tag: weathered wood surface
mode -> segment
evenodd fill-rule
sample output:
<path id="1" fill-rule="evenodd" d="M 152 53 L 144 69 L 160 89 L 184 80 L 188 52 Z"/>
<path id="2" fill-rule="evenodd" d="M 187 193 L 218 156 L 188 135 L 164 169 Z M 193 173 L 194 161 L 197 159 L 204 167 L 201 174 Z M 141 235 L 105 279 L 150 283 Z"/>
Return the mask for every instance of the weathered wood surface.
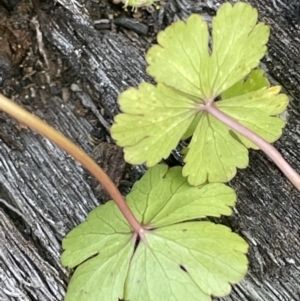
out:
<path id="1" fill-rule="evenodd" d="M 38 135 L 29 130 L 18 127 L 16 122 L 1 114 L 1 130 L 12 137 L 12 143 L 0 139 L 0 300 L 54 301 L 63 299 L 70 274 L 59 263 L 62 237 L 85 218 L 87 213 L 99 203 L 87 182 L 85 171 L 65 153 Z M 117 110 L 116 99 L 119 92 L 144 80 L 152 80 L 146 75 L 144 53 L 152 41 L 144 37 L 130 39 L 121 32 L 95 30 L 86 8 L 70 0 L 59 0 L 61 6 L 46 8 L 37 6 L 38 20 L 42 34 L 47 43 L 48 53 L 52 45 L 56 46 L 77 74 L 77 83 L 83 91 L 71 92 L 71 97 L 49 96 L 42 92 L 31 97 L 40 99 L 40 105 L 23 94 L 16 95 L 16 100 L 60 130 L 91 154 L 93 146 L 87 138 L 97 119 L 108 129 Z M 221 220 L 243 236 L 250 244 L 249 258 L 250 262 L 248 275 L 240 284 L 233 286 L 232 294 L 221 300 L 234 301 L 300 301 L 300 195 L 270 161 L 260 152 L 250 151 L 250 166 L 245 170 L 239 171 L 237 177 L 230 183 L 237 191 L 239 198 L 234 216 Z M 258 8 L 262 20 L 272 27 L 268 56 L 264 61 L 270 75 L 286 88 L 292 99 L 287 114 L 288 124 L 281 139 L 275 144 L 287 160 L 300 172 L 300 17 L 296 13 L 296 5 L 287 0 L 254 0 L 249 2 Z M 202 13 L 209 5 L 211 14 L 222 1 L 173 0 L 164 2 L 160 11 L 154 13 L 155 29 L 159 30 L 166 23 L 185 18 L 192 12 Z M 78 113 L 78 106 L 80 102 L 91 110 L 96 117 L 88 119 Z"/>

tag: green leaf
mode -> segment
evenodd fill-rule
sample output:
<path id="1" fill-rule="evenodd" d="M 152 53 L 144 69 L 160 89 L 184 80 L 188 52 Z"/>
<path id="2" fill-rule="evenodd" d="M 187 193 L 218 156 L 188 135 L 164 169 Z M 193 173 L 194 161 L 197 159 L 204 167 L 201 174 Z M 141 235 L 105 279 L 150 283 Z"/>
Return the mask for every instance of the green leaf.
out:
<path id="1" fill-rule="evenodd" d="M 238 82 L 220 95 L 222 99 L 226 99 L 238 96 L 252 92 L 259 90 L 262 88 L 269 88 L 270 84 L 268 80 L 264 75 L 264 71 L 263 70 L 258 68 L 259 69 L 254 69 L 249 75 L 249 76 L 245 78 Z"/>
<path id="2" fill-rule="evenodd" d="M 126 279 L 130 262 L 134 247 L 132 243 L 129 243 L 128 238 L 125 234 L 121 234 L 118 238 L 113 235 L 108 236 L 107 244 L 102 247 L 96 257 L 92 258 L 78 267 L 69 284 L 67 293 L 64 301 L 95 301 L 110 301 L 114 300 L 117 301 L 123 298 L 124 283 Z M 97 237 L 94 233 L 95 240 Z M 108 253 L 107 249 L 111 250 Z"/>
<path id="3" fill-rule="evenodd" d="M 266 51 L 266 45 L 269 35 L 269 28 L 263 23 L 256 24 L 258 15 L 256 9 L 245 3 L 240 2 L 232 6 L 229 2 L 222 5 L 212 23 L 212 53 L 210 53 L 209 46 L 209 35 L 206 22 L 201 19 L 198 15 L 193 15 L 189 17 L 186 23 L 182 21 L 177 22 L 169 27 L 158 35 L 158 43 L 160 44 L 153 47 L 147 52 L 147 61 L 149 65 L 147 72 L 154 77 L 157 82 L 161 82 L 175 89 L 196 97 L 200 103 L 206 100 L 214 98 L 245 77 L 252 69 L 256 67 Z"/>
<path id="4" fill-rule="evenodd" d="M 191 141 L 188 147 L 188 151 L 184 159 L 186 163 L 183 169 L 183 175 L 188 177 L 188 180 L 191 185 L 198 185 L 206 181 L 213 182 L 224 182 L 228 181 L 234 177 L 236 173 L 236 167 L 241 168 L 247 167 L 248 163 L 248 148 L 259 149 L 256 145 L 241 135 L 233 131 L 223 124 L 213 116 L 206 114 L 202 115 L 198 123 Z M 216 107 L 240 123 L 253 131 L 269 142 L 275 142 L 281 135 L 285 122 L 280 118 L 273 116 L 284 111 L 288 103 L 288 99 L 286 95 L 282 94 L 278 94 L 280 87 L 272 87 L 271 89 L 263 88 L 259 90 L 217 102 Z M 198 170 L 195 166 L 199 166 Z"/>
<path id="5" fill-rule="evenodd" d="M 125 289 L 125 300 L 178 300 L 201 301 L 211 300 L 210 295 L 221 297 L 229 294 L 231 289 L 230 284 L 239 281 L 242 275 L 246 275 L 247 265 L 247 260 L 244 254 L 248 249 L 247 245 L 243 239 L 237 235 L 232 233 L 229 228 L 221 225 L 216 225 L 210 222 L 191 222 L 187 223 L 183 223 L 155 230 L 146 234 L 146 238 L 147 244 L 141 243 L 134 256 L 130 267 Z"/>
<path id="6" fill-rule="evenodd" d="M 265 87 L 269 88 L 270 85 L 268 80 L 264 75 L 264 71 L 261 69 L 254 69 L 249 75 L 249 76 L 243 79 L 221 94 L 221 98 L 224 99 L 242 95 L 254 91 L 258 90 Z M 182 140 L 184 140 L 190 137 L 194 133 L 197 126 L 200 120 L 202 113 L 201 111 L 200 113 L 198 113 L 189 127 L 186 133 L 183 135 Z"/>
<path id="7" fill-rule="evenodd" d="M 133 7 L 133 10 L 140 7 L 150 7 L 156 4 L 154 3 L 160 1 L 158 0 L 115 0 L 114 3 L 124 2 L 124 8 L 125 8 L 129 6 Z"/>
<path id="8" fill-rule="evenodd" d="M 136 164 L 140 164 L 146 162 L 148 166 L 153 166 L 159 162 L 162 158 L 167 158 L 173 148 L 175 148 L 178 142 L 192 121 L 194 114 L 194 102 L 185 96 L 179 94 L 173 89 L 161 84 L 156 87 L 147 83 L 142 83 L 138 89 L 130 88 L 119 96 L 120 109 L 126 114 L 120 114 L 115 117 L 115 123 L 110 130 L 113 138 L 117 140 L 119 145 L 126 146 L 124 150 L 126 161 Z"/>
<path id="9" fill-rule="evenodd" d="M 186 22 L 179 21 L 170 26 L 158 35 L 158 45 L 153 46 L 147 53 L 148 71 L 158 83 L 157 87 L 143 83 L 136 89 L 130 88 L 119 96 L 119 103 L 123 113 L 116 116 L 111 132 L 118 145 L 124 147 L 125 158 L 129 163 L 136 164 L 145 163 L 149 166 L 153 166 L 168 156 L 181 139 L 192 138 L 185 152 L 183 175 L 188 177 L 189 183 L 196 186 L 208 182 L 225 182 L 231 180 L 236 173 L 237 168 L 245 168 L 248 164 L 248 148 L 258 148 L 255 144 L 229 128 L 207 112 L 205 108 L 211 105 L 256 133 L 269 142 L 273 142 L 280 137 L 284 123 L 277 115 L 284 111 L 288 103 L 287 95 L 279 94 L 280 87 L 270 87 L 261 69 L 250 70 L 256 67 L 266 51 L 266 45 L 269 35 L 269 28 L 262 23 L 257 23 L 257 11 L 248 4 L 239 2 L 233 6 L 228 3 L 222 5 L 212 23 L 212 39 L 210 39 L 207 24 L 197 15 L 190 16 Z"/>
<path id="10" fill-rule="evenodd" d="M 155 228 L 164 226 L 184 221 L 202 217 L 211 216 L 219 217 L 221 215 L 230 215 L 232 212 L 231 207 L 235 205 L 236 195 L 233 189 L 221 183 L 214 183 L 197 187 L 191 187 L 186 178 L 182 177 L 182 167 L 175 167 L 168 170 L 167 165 L 157 165 L 149 170 L 140 181 L 134 187 L 126 199 L 134 214 L 142 223 L 148 227 Z M 148 202 L 141 202 L 142 199 L 146 199 Z"/>
<path id="11" fill-rule="evenodd" d="M 248 149 L 240 143 L 231 133 L 228 127 L 223 125 L 222 123 L 213 116 L 205 114 L 200 120 L 198 124 L 192 139 L 188 147 L 188 151 L 184 159 L 186 163 L 183 169 L 183 175 L 188 177 L 188 180 L 191 185 L 197 185 L 206 181 L 213 182 L 225 182 L 233 178 L 236 173 L 236 167 L 241 168 L 247 167 L 248 163 Z"/>
<path id="12" fill-rule="evenodd" d="M 282 119 L 274 116 L 283 112 L 288 104 L 288 97 L 284 94 L 278 94 L 280 90 L 280 86 L 275 86 L 268 89 L 265 88 L 230 98 L 216 103 L 216 105 L 222 112 L 227 114 L 240 123 L 253 131 L 269 142 L 274 142 L 281 136 L 283 126 L 284 128 L 285 123 Z M 235 133 L 239 140 L 248 148 L 258 149 L 258 147 L 240 134 Z"/>
<path id="13" fill-rule="evenodd" d="M 64 251 L 61 257 L 61 261 L 63 265 L 71 268 L 80 265 L 76 270 L 69 284 L 65 301 L 77 301 L 94 300 L 109 301 L 122 299 L 124 282 L 126 278 L 131 254 L 134 246 L 130 242 L 132 235 L 131 228 L 115 204 L 111 201 L 92 211 L 88 216 L 86 221 L 71 231 L 63 240 L 62 246 Z"/>
<path id="14" fill-rule="evenodd" d="M 189 186 L 186 179 L 182 177 L 181 167 L 176 167 L 169 169 L 164 165 L 158 165 L 146 172 L 140 181 L 136 182 L 131 193 L 126 197 L 128 204 L 140 222 L 145 225 L 145 238 L 140 240 L 138 244 L 135 236 L 126 221 L 120 214 L 116 205 L 111 201 L 97 208 L 90 213 L 86 221 L 71 231 L 63 241 L 64 252 L 62 256 L 62 264 L 69 267 L 78 266 L 70 282 L 65 301 L 117 301 L 122 299 L 132 301 L 163 301 L 168 300 L 211 301 L 210 295 L 223 296 L 230 292 L 230 283 L 236 283 L 245 275 L 247 268 L 247 260 L 245 254 L 247 250 L 247 245 L 243 239 L 231 232 L 229 228 L 209 222 L 182 222 L 186 220 L 210 216 L 230 215 L 236 198 L 234 191 L 223 184 L 218 183 L 205 185 L 198 188 Z"/>
<path id="15" fill-rule="evenodd" d="M 119 210 L 113 202 L 109 202 L 93 211 L 89 214 L 87 220 L 78 227 L 72 230 L 63 240 L 62 247 L 66 250 L 62 255 L 61 260 L 64 266 L 72 268 L 83 262 L 87 259 L 99 253 L 103 249 L 110 250 L 110 248 L 115 249 L 115 245 L 110 246 L 107 242 L 112 240 L 112 236 L 117 241 L 126 234 L 129 238 L 131 234 L 131 229 L 127 222 Z M 113 223 L 108 223 L 107 220 L 113 221 Z"/>

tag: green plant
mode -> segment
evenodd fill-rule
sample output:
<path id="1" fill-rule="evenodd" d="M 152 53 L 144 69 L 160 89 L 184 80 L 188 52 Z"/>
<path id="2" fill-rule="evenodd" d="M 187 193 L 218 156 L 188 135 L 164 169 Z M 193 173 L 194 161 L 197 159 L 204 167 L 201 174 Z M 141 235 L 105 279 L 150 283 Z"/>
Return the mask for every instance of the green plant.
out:
<path id="1" fill-rule="evenodd" d="M 65 266 L 74 267 L 80 264 L 71 280 L 65 300 L 95 300 L 108 301 L 121 299 L 138 300 L 163 300 L 168 299 L 181 300 L 187 297 L 191 300 L 211 300 L 210 295 L 223 296 L 230 292 L 230 284 L 238 281 L 245 275 L 247 268 L 247 259 L 245 255 L 248 247 L 245 241 L 227 227 L 206 221 L 195 221 L 195 219 L 210 216 L 230 215 L 236 200 L 236 195 L 232 189 L 221 183 L 213 183 L 196 187 L 190 186 L 182 174 L 181 166 L 169 169 L 164 165 L 158 165 L 148 170 L 141 180 L 136 183 L 126 202 L 109 178 L 91 158 L 62 134 L 0 94 L 0 108 L 7 113 L 51 140 L 74 157 L 98 179 L 111 195 L 115 202 L 110 201 L 92 211 L 85 222 L 71 231 L 63 241 L 64 252 L 61 259 Z"/>
<path id="2" fill-rule="evenodd" d="M 238 281 L 245 275 L 247 268 L 246 252 L 248 247 L 245 241 L 227 227 L 206 221 L 193 221 L 194 219 L 209 216 L 229 215 L 236 198 L 233 190 L 221 183 L 206 184 L 200 188 L 190 186 L 182 175 L 181 167 L 169 168 L 164 165 L 155 165 L 134 186 L 126 200 L 133 213 L 143 226 L 144 232 L 139 238 L 116 208 L 115 203 L 110 202 L 93 210 L 85 222 L 70 232 L 63 241 L 64 252 L 62 256 L 62 262 L 65 266 L 72 267 L 78 266 L 69 285 L 66 300 L 89 300 L 93 301 L 130 300 L 191 300 L 211 300 L 210 295 L 223 296 L 230 292 L 230 284 Z"/>
<path id="3" fill-rule="evenodd" d="M 111 134 L 125 150 L 125 158 L 134 164 L 146 162 L 151 167 L 135 185 L 125 201 L 117 189 L 96 163 L 64 136 L 0 95 L 0 108 L 53 141 L 76 158 L 102 183 L 114 200 L 93 210 L 86 221 L 71 231 L 63 241 L 62 263 L 69 267 L 77 267 L 69 285 L 66 300 L 111 301 L 121 299 L 132 301 L 143 300 L 169 300 L 210 301 L 211 295 L 224 296 L 230 292 L 230 284 L 238 282 L 245 274 L 247 269 L 247 243 L 227 227 L 198 219 L 210 216 L 230 215 L 236 200 L 235 191 L 223 184 L 234 176 L 237 168 L 245 168 L 248 163 L 248 148 L 262 148 L 283 171 L 296 187 L 300 190 L 300 177 L 283 159 L 281 155 L 269 143 L 279 138 L 284 123 L 277 115 L 286 108 L 288 102 L 287 95 L 279 94 L 280 88 L 270 86 L 261 69 L 255 69 L 265 52 L 269 31 L 268 27 L 261 23 L 257 24 L 257 12 L 250 5 L 239 3 L 233 6 L 224 3 L 213 20 L 212 37 L 212 51 L 209 47 L 209 35 L 206 23 L 194 14 L 185 23 L 181 21 L 170 26 L 158 36 L 159 45 L 150 49 L 147 56 L 148 71 L 158 82 L 157 86 L 144 83 L 137 89 L 130 88 L 119 96 L 119 101 L 123 113 L 117 116 Z M 164 165 L 156 165 L 162 158 L 166 158 L 179 141 L 192 137 L 185 153 L 186 166 L 170 168 Z M 161 66 L 165 66 L 165 72 L 160 71 Z"/>
<path id="4" fill-rule="evenodd" d="M 149 8 L 155 5 L 155 2 L 158 2 L 158 0 L 113 0 L 113 2 L 117 4 L 121 2 L 125 4 L 124 5 L 125 10 L 128 6 L 131 6 L 133 11 L 137 9 L 137 8 L 144 7 Z"/>
<path id="5" fill-rule="evenodd" d="M 245 168 L 248 164 L 248 148 L 261 149 L 272 159 L 295 186 L 300 190 L 300 177 L 269 142 L 275 142 L 280 136 L 285 122 L 276 116 L 284 111 L 288 103 L 288 97 L 280 92 L 280 86 L 271 87 L 260 69 L 251 70 L 256 67 L 266 51 L 266 45 L 270 29 L 262 23 L 257 23 L 257 11 L 245 3 L 238 3 L 232 6 L 228 3 L 221 7 L 212 22 L 212 51 L 209 47 L 209 35 L 207 24 L 197 15 L 190 16 L 187 22 L 177 22 L 158 35 L 158 45 L 152 47 L 147 54 L 148 72 L 158 82 L 157 86 L 146 83 L 141 83 L 138 89 L 131 88 L 121 94 L 119 98 L 120 107 L 124 113 L 116 116 L 111 132 L 113 137 L 124 149 L 126 161 L 135 164 L 145 163 L 149 166 L 154 166 L 163 158 L 167 158 L 181 139 L 192 138 L 185 153 L 183 173 L 191 185 L 199 185 L 207 182 L 226 182 L 233 178 L 236 173 L 236 168 Z"/>
<path id="6" fill-rule="evenodd" d="M 207 24 L 197 15 L 190 16 L 186 23 L 181 21 L 170 26 L 158 36 L 158 45 L 151 48 L 147 53 L 148 72 L 158 82 L 157 86 L 146 83 L 141 83 L 138 89 L 130 88 L 119 96 L 119 103 L 123 113 L 116 116 L 111 132 L 113 137 L 124 149 L 126 161 L 135 164 L 145 163 L 151 167 L 126 198 L 128 205 L 144 230 L 140 235 L 133 232 L 121 217 L 110 217 L 110 213 L 114 212 L 112 203 L 96 209 L 89 216 L 87 221 L 68 234 L 63 243 L 64 252 L 62 258 L 63 264 L 70 267 L 79 266 L 71 280 L 66 300 L 79 300 L 82 293 L 92 301 L 109 300 L 211 300 L 210 295 L 223 296 L 230 292 L 229 284 L 239 281 L 246 271 L 247 261 L 244 254 L 247 250 L 245 242 L 226 228 L 209 222 L 191 221 L 197 218 L 230 214 L 228 208 L 223 212 L 224 202 L 233 207 L 232 191 L 218 182 L 227 182 L 236 174 L 236 167 L 245 168 L 248 164 L 248 148 L 263 149 L 283 171 L 296 187 L 300 190 L 300 178 L 270 143 L 280 138 L 284 121 L 276 116 L 284 111 L 288 103 L 287 95 L 279 94 L 280 87 L 271 87 L 262 69 L 256 69 L 265 51 L 270 29 L 262 23 L 257 24 L 257 11 L 245 3 L 239 3 L 233 6 L 226 4 L 220 8 L 212 26 L 212 51 L 209 47 L 209 35 Z M 167 170 L 166 166 L 156 165 L 163 158 L 167 158 L 180 139 L 184 140 L 191 137 L 191 141 L 185 151 L 185 167 Z M 113 249 L 106 252 L 108 243 Z M 98 284 L 99 290 L 93 290 Z M 103 230 L 108 225 L 107 233 Z M 234 271 L 227 266 L 234 266 Z M 218 209 L 210 206 L 217 205 Z"/>

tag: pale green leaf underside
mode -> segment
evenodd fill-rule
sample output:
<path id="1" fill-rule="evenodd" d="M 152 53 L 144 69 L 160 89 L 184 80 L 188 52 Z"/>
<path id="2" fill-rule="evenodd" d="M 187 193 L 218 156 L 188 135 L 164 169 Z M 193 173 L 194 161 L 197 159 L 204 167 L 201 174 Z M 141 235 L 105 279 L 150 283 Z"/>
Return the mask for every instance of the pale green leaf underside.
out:
<path id="1" fill-rule="evenodd" d="M 120 98 L 121 109 L 126 113 L 116 116 L 116 122 L 112 128 L 112 134 L 119 144 L 124 147 L 125 157 L 130 163 L 137 164 L 146 162 L 149 167 L 167 157 L 171 151 L 177 144 L 182 136 L 190 135 L 194 131 L 185 159 L 186 164 L 183 170 L 183 174 L 188 177 L 189 183 L 196 186 L 206 182 L 227 182 L 235 176 L 237 168 L 245 168 L 248 164 L 248 148 L 257 149 L 257 146 L 239 134 L 235 133 L 215 118 L 205 112 L 199 112 L 194 123 L 196 102 L 168 87 L 161 84 L 156 87 L 149 84 L 142 84 L 139 89 L 130 89 L 122 94 Z M 288 97 L 284 94 L 278 94 L 280 90 L 278 86 L 267 88 L 268 83 L 263 76 L 261 70 L 257 69 L 252 72 L 246 81 L 242 81 L 236 84 L 240 94 L 236 96 L 234 91 L 226 90 L 225 95 L 233 97 L 217 101 L 215 104 L 220 110 L 258 134 L 269 142 L 275 142 L 281 135 L 285 122 L 276 116 L 284 111 L 288 103 Z M 258 77 L 258 82 L 254 84 L 252 79 Z M 253 88 L 260 88 L 258 91 Z M 131 107 L 128 102 L 132 102 Z"/>
<path id="2" fill-rule="evenodd" d="M 254 69 L 246 78 L 238 82 L 234 85 L 221 94 L 221 99 L 233 98 L 233 97 L 249 93 L 258 90 L 262 88 L 269 88 L 270 85 L 268 80 L 264 75 L 264 71 L 261 69 Z M 198 113 L 189 127 L 185 134 L 183 135 L 182 140 L 184 140 L 192 136 L 196 128 L 201 116 L 201 113 Z"/>
<path id="3" fill-rule="evenodd" d="M 123 113 L 116 116 L 111 132 L 113 137 L 120 146 L 124 147 L 125 158 L 129 163 L 136 164 L 146 163 L 149 167 L 155 165 L 162 159 L 167 157 L 181 139 L 192 138 L 186 152 L 183 173 L 188 179 L 189 183 L 196 186 L 207 182 L 226 182 L 234 177 L 237 168 L 245 168 L 248 164 L 248 148 L 258 149 L 256 145 L 227 127 L 201 109 L 201 105 L 213 101 L 217 95 L 222 99 L 214 103 L 220 110 L 259 135 L 269 142 L 273 142 L 280 137 L 284 123 L 277 115 L 284 111 L 288 102 L 287 96 L 279 93 L 279 87 L 269 88 L 269 84 L 261 69 L 251 70 L 256 67 L 265 52 L 269 31 L 268 27 L 257 22 L 257 11 L 245 3 L 232 4 L 227 3 L 222 6 L 213 20 L 212 39 L 212 54 L 208 47 L 209 36 L 206 23 L 197 15 L 193 15 L 185 22 L 180 21 L 172 25 L 160 34 L 158 38 L 159 44 L 150 49 L 147 56 L 149 73 L 159 82 L 157 87 L 143 83 L 136 89 L 131 88 L 120 95 L 119 102 Z"/>
<path id="4" fill-rule="evenodd" d="M 256 67 L 266 51 L 266 45 L 269 35 L 269 28 L 262 23 L 257 24 L 257 11 L 249 5 L 244 3 L 238 3 L 233 6 L 228 3 L 222 5 L 212 23 L 212 53 L 210 54 L 208 43 L 209 35 L 206 22 L 201 19 L 199 15 L 193 15 L 188 18 L 187 22 L 179 21 L 166 29 L 158 35 L 158 41 L 159 45 L 153 46 L 148 52 L 146 57 L 149 65 L 147 72 L 154 77 L 157 82 L 163 83 L 178 90 L 197 97 L 199 102 L 211 100 L 245 77 L 252 69 Z"/>
<path id="5" fill-rule="evenodd" d="M 183 169 L 183 176 L 187 176 L 188 180 L 191 185 L 198 185 L 207 181 L 210 182 L 225 182 L 233 178 L 236 173 L 236 168 L 245 168 L 248 164 L 248 151 L 246 147 L 242 145 L 239 141 L 232 136 L 227 126 L 224 125 L 211 115 L 204 114 L 200 120 L 188 148 L 188 152 L 184 159 L 186 163 Z"/>
<path id="6" fill-rule="evenodd" d="M 115 122 L 111 129 L 111 134 L 118 144 L 124 147 L 125 158 L 127 162 L 135 164 L 140 164 L 145 162 L 148 166 L 153 166 L 159 162 L 162 158 L 167 158 L 172 150 L 176 147 L 182 136 L 192 121 L 195 111 L 195 106 L 194 102 L 185 96 L 180 94 L 173 89 L 161 84 L 156 87 L 147 83 L 141 83 L 138 89 L 130 88 L 119 96 L 119 104 L 124 114 L 120 114 L 115 117 Z"/>
<path id="7" fill-rule="evenodd" d="M 188 177 L 188 180 L 191 185 L 198 185 L 207 182 L 226 182 L 232 179 L 236 173 L 236 168 L 245 168 L 248 164 L 248 153 L 247 148 L 259 149 L 257 146 L 241 135 L 234 132 L 211 115 L 204 113 L 200 117 L 184 160 L 186 163 L 183 169 L 183 175 Z M 283 94 L 278 94 L 280 87 L 273 87 L 268 89 L 264 88 L 217 102 L 215 104 L 220 110 L 248 128 L 258 134 L 268 142 L 274 142 L 281 136 L 283 128 L 285 124 L 282 119 L 274 116 L 284 111 L 288 103 L 288 97 Z"/>
<path id="8" fill-rule="evenodd" d="M 190 222 L 175 224 L 186 220 L 209 216 L 229 215 L 236 198 L 234 191 L 223 184 L 214 183 L 197 187 L 188 186 L 186 179 L 182 177 L 181 167 L 168 168 L 164 165 L 158 165 L 147 171 L 140 181 L 136 182 L 131 192 L 127 197 L 128 204 L 139 220 L 155 230 L 146 231 L 147 248 L 142 240 L 134 254 L 135 241 L 133 237 L 133 233 L 128 224 L 120 214 L 116 205 L 111 201 L 97 208 L 90 213 L 86 221 L 71 231 L 63 241 L 64 252 L 62 256 L 62 262 L 65 266 L 72 267 L 78 266 L 69 285 L 65 301 L 117 301 L 121 299 L 133 301 L 147 301 L 186 300 L 183 296 L 189 296 L 189 301 L 196 300 L 200 297 L 204 300 L 210 301 L 210 294 L 223 296 L 229 292 L 230 287 L 229 283 L 235 283 L 243 277 L 247 268 L 247 261 L 244 254 L 248 250 L 245 242 L 235 234 L 231 233 L 229 228 L 206 222 Z M 187 268 L 189 274 L 180 269 L 179 264 Z"/>
<path id="9" fill-rule="evenodd" d="M 282 135 L 282 129 L 285 125 L 285 123 L 282 119 L 275 116 L 283 112 L 286 108 L 288 104 L 288 97 L 284 94 L 278 94 L 281 87 L 275 86 L 269 89 L 263 88 L 259 90 L 217 102 L 216 105 L 221 111 L 225 113 L 269 142 L 274 142 Z M 259 149 L 256 145 L 241 135 L 236 133 L 239 140 L 248 148 Z"/>
<path id="10" fill-rule="evenodd" d="M 181 301 L 185 300 L 194 301 L 211 301 L 210 295 L 221 296 L 227 295 L 231 290 L 230 283 L 234 283 L 240 280 L 245 274 L 247 270 L 247 257 L 243 254 L 247 252 L 247 245 L 243 239 L 237 235 L 231 232 L 229 228 L 208 222 L 190 222 L 161 228 L 146 234 L 147 245 L 142 243 L 137 250 L 130 267 L 125 289 L 125 299 L 133 301 L 144 300 L 172 300 Z"/>

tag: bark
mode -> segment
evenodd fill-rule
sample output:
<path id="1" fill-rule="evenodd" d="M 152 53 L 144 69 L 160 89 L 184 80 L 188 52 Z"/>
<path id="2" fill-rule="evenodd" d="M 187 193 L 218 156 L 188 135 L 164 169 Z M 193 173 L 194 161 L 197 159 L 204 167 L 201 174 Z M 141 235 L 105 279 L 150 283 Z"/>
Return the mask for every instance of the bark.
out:
<path id="1" fill-rule="evenodd" d="M 89 211 L 99 204 L 88 182 L 85 170 L 62 151 L 43 138 L 22 126 L 1 113 L 0 170 L 0 300 L 16 300 L 45 301 L 63 300 L 70 274 L 60 265 L 61 240 L 67 232 L 84 220 Z M 14 94 L 16 101 L 51 124 L 77 143 L 90 154 L 93 147 L 87 136 L 98 122 L 103 126 L 103 131 L 108 130 L 118 109 L 116 101 L 118 94 L 129 86 L 136 86 L 142 81 L 153 81 L 146 73 L 145 51 L 156 41 L 150 36 L 138 36 L 125 30 L 119 32 L 102 27 L 100 31 L 95 29 L 94 18 L 84 6 L 70 0 L 59 0 L 60 5 L 48 7 L 36 0 L 35 9 L 48 56 L 48 64 L 40 49 L 42 63 L 49 65 L 46 73 L 50 74 L 52 89 L 56 72 L 75 72 L 76 76 L 65 83 L 59 96 L 48 95 L 36 87 L 37 94 L 26 98 L 26 93 Z M 233 286 L 232 294 L 221 300 L 232 301 L 248 300 L 250 301 L 300 301 L 300 201 L 299 194 L 269 159 L 261 151 L 250 151 L 250 164 L 248 168 L 240 171 L 230 184 L 238 193 L 238 202 L 233 216 L 221 220 L 249 242 L 249 272 L 242 282 Z M 255 0 L 247 2 L 258 8 L 260 19 L 272 27 L 268 53 L 263 63 L 271 80 L 283 86 L 291 100 L 286 116 L 288 122 L 282 137 L 275 145 L 294 168 L 300 173 L 300 104 L 299 100 L 300 94 L 300 18 L 296 1 Z M 209 1 L 176 0 L 163 2 L 160 10 L 153 13 L 154 33 L 177 19 L 184 19 L 191 13 L 202 13 L 208 20 L 223 1 Z M 51 49 L 67 63 L 71 71 L 52 68 Z M 103 9 L 110 4 L 100 1 L 99 8 Z"/>

